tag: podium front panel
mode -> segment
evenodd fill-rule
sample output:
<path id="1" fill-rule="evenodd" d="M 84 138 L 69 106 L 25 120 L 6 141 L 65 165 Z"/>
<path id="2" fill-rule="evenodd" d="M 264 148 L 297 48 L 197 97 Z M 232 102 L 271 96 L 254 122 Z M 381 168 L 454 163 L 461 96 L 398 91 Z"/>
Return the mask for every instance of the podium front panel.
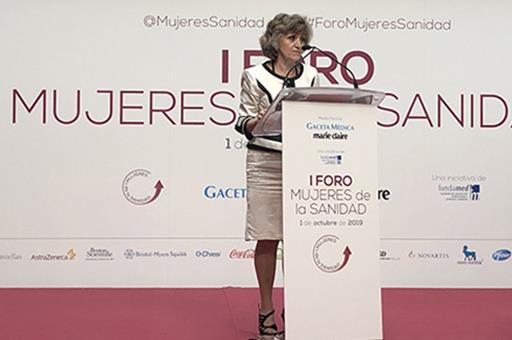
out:
<path id="1" fill-rule="evenodd" d="M 379 237 L 377 193 L 377 138 L 376 105 L 284 101 L 282 119 L 283 133 L 283 170 L 284 268 L 286 323 L 286 337 L 294 340 L 307 339 L 328 339 L 345 340 L 382 338 L 379 256 Z"/>

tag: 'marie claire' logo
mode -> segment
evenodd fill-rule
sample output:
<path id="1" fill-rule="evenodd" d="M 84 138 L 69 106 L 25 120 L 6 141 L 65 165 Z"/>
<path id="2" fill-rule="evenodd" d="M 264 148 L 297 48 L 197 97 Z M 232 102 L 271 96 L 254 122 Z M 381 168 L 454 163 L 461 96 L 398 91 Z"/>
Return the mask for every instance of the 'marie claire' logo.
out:
<path id="1" fill-rule="evenodd" d="M 341 141 L 348 140 L 349 135 L 345 133 L 341 132 L 314 132 L 312 136 L 313 139 L 326 140 L 337 140 Z"/>
<path id="2" fill-rule="evenodd" d="M 123 196 L 131 203 L 137 205 L 146 205 L 152 203 L 160 196 L 161 192 L 164 187 L 159 179 L 156 183 L 152 180 L 150 171 L 143 169 L 136 169 L 127 174 L 123 180 L 122 185 Z"/>
<path id="3" fill-rule="evenodd" d="M 316 241 L 313 247 L 313 260 L 316 266 L 322 271 L 328 273 L 334 273 L 340 271 L 348 265 L 352 253 L 348 245 L 343 248 L 340 239 L 334 235 L 324 235 Z"/>

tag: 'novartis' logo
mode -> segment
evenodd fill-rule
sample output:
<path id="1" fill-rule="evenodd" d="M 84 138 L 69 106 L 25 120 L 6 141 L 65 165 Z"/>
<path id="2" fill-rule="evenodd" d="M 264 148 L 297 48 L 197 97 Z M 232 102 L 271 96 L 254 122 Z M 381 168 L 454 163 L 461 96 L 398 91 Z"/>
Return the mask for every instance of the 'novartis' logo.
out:
<path id="1" fill-rule="evenodd" d="M 137 205 L 146 205 L 155 201 L 160 195 L 164 187 L 160 180 L 153 179 L 150 171 L 143 169 L 136 169 L 127 174 L 123 180 L 122 189 L 124 197 L 131 203 Z"/>

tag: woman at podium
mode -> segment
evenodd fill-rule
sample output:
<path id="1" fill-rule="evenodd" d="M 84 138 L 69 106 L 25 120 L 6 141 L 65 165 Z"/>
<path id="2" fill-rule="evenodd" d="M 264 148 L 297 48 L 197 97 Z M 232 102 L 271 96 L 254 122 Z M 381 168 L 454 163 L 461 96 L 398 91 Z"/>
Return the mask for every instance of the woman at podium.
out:
<path id="1" fill-rule="evenodd" d="M 279 241 L 283 239 L 282 224 L 282 176 L 281 149 L 281 136 L 253 137 L 252 132 L 271 104 L 283 87 L 309 87 L 318 85 L 318 74 L 315 68 L 298 62 L 303 52 L 303 46 L 309 43 L 312 37 L 312 29 L 305 17 L 299 15 L 277 14 L 267 25 L 265 33 L 259 38 L 263 55 L 269 59 L 261 64 L 245 69 L 241 77 L 241 88 L 239 114 L 235 129 L 249 139 L 246 161 L 247 201 L 245 240 L 257 240 L 254 262 L 260 292 L 259 331 L 261 336 L 279 334 L 275 321 L 272 295 L 276 266 L 276 254 Z"/>

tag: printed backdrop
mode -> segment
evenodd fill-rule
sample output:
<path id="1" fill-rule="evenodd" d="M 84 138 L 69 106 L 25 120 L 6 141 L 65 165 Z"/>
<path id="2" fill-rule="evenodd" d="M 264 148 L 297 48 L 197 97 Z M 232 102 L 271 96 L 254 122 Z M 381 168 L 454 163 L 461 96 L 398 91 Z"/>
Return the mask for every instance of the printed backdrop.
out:
<path id="1" fill-rule="evenodd" d="M 21 1 L 4 6 L 0 14 L 0 37 L 2 52 L 0 67 L 0 189 L 0 286 L 5 287 L 59 286 L 170 287 L 255 286 L 252 263 L 254 245 L 243 240 L 245 197 L 245 140 L 233 130 L 239 95 L 239 78 L 242 68 L 262 62 L 257 39 L 275 13 L 292 11 L 309 16 L 314 29 L 313 43 L 352 67 L 363 88 L 387 92 L 378 116 L 380 212 L 381 247 L 375 251 L 381 260 L 383 285 L 387 287 L 509 287 L 512 282 L 512 230 L 510 226 L 511 127 L 510 45 L 505 38 L 512 28 L 508 18 L 512 5 L 501 2 L 453 1 L 437 5 L 426 1 L 338 1 L 250 3 L 221 0 L 207 5 L 195 0 L 181 3 L 170 1 L 124 2 Z M 320 69 L 322 86 L 351 87 L 346 74 L 324 56 L 314 54 L 305 61 Z"/>

